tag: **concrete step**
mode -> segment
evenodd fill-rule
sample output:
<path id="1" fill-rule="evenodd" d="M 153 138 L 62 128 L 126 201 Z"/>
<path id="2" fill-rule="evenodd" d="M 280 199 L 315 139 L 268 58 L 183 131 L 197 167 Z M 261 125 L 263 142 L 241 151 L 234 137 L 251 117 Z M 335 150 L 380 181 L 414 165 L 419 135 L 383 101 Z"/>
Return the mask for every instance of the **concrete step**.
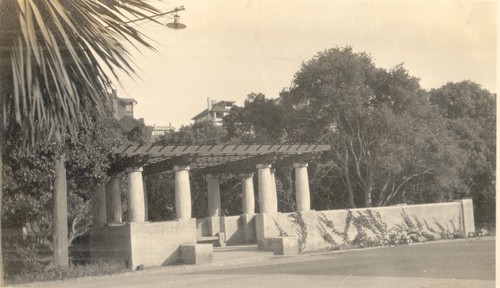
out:
<path id="1" fill-rule="evenodd" d="M 214 247 L 214 263 L 212 264 L 219 265 L 235 264 L 254 263 L 268 260 L 275 257 L 272 251 L 261 251 L 257 250 L 257 245 L 239 245 L 237 246 Z"/>

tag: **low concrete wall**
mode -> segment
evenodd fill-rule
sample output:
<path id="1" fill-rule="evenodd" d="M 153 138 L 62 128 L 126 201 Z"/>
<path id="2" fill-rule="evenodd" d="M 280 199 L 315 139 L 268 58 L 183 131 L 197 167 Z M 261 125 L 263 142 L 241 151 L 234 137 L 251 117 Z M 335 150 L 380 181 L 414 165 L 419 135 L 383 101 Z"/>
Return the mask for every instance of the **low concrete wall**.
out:
<path id="1" fill-rule="evenodd" d="M 298 239 L 297 237 L 278 237 L 274 238 L 264 238 L 265 243 L 263 246 L 267 248 L 264 250 L 269 250 L 273 251 L 275 255 L 294 255 L 299 254 Z"/>
<path id="2" fill-rule="evenodd" d="M 204 236 L 211 236 L 210 225 L 210 219 L 208 218 L 204 218 L 202 219 L 196 219 L 197 237 L 199 239 Z"/>
<path id="3" fill-rule="evenodd" d="M 221 218 L 220 216 L 216 216 L 214 217 L 208 217 L 200 219 L 196 219 L 197 233 L 199 239 L 202 237 L 210 236 L 214 236 L 218 235 L 221 231 Z"/>
<path id="4" fill-rule="evenodd" d="M 170 264 L 178 262 L 179 256 L 179 248 L 181 244 L 197 244 L 196 229 L 196 219 L 183 219 L 179 220 L 162 222 L 154 222 L 130 223 L 131 227 L 131 242 L 132 254 L 131 267 L 136 267 L 141 264 L 145 266 L 157 266 Z"/>
<path id="5" fill-rule="evenodd" d="M 244 243 L 244 230 L 242 221 L 241 216 L 222 216 L 220 222 L 221 228 L 221 232 L 225 233 L 226 245 L 236 245 Z"/>
<path id="6" fill-rule="evenodd" d="M 332 248 L 332 240 L 339 244 L 343 243 L 344 239 L 333 231 L 332 226 L 338 232 L 343 232 L 346 228 L 347 218 L 366 216 L 370 213 L 379 215 L 381 221 L 387 225 L 387 231 L 400 225 L 405 225 L 405 218 L 410 220 L 416 225 L 422 225 L 422 229 L 439 239 L 443 228 L 449 232 L 460 230 L 466 235 L 474 230 L 474 224 L 471 200 L 462 200 L 457 202 L 432 204 L 396 206 L 363 209 L 316 211 L 307 211 L 299 213 L 287 213 L 257 214 L 255 219 L 256 225 L 257 242 L 260 249 L 269 249 L 267 238 L 286 237 L 298 236 L 301 252 L 326 250 Z M 347 229 L 348 240 L 352 240 L 358 233 L 356 228 L 352 221 Z"/>
<path id="7" fill-rule="evenodd" d="M 209 244 L 184 244 L 180 246 L 180 255 L 179 262 L 186 264 L 204 264 L 213 262 L 213 245 Z"/>
<path id="8" fill-rule="evenodd" d="M 256 228 L 255 219 L 255 214 L 243 214 L 242 216 L 241 214 L 241 219 L 243 227 L 244 241 L 245 244 L 252 243 L 256 243 L 256 231 L 255 226 Z"/>
<path id="9" fill-rule="evenodd" d="M 238 245 L 252 243 L 256 243 L 255 218 L 255 214 L 242 214 L 244 215 L 232 216 L 224 216 L 220 217 L 220 228 L 221 232 L 225 233 L 226 241 L 226 245 Z"/>
<path id="10" fill-rule="evenodd" d="M 127 266 L 132 269 L 140 265 L 149 266 L 157 266 L 170 264 L 178 262 L 179 256 L 179 247 L 183 244 L 196 244 L 197 240 L 196 219 L 184 219 L 175 221 L 155 222 L 125 223 L 121 225 L 100 227 L 92 230 L 90 240 L 91 258 L 95 260 L 99 259 L 110 260 L 123 260 Z"/>

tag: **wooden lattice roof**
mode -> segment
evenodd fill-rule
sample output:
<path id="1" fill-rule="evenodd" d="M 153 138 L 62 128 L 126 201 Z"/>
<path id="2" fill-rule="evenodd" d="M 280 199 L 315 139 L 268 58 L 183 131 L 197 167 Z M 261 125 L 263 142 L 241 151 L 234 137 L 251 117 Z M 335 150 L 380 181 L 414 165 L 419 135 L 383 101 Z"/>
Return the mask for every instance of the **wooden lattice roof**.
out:
<path id="1" fill-rule="evenodd" d="M 281 165 L 288 165 L 299 162 L 306 162 L 320 157 L 321 153 L 331 149 L 331 145 L 203 145 L 201 146 L 124 146 L 117 148 L 114 152 L 116 160 L 112 165 L 111 170 L 114 172 L 120 172 L 131 166 L 143 166 L 145 174 L 155 174 L 170 170 L 177 165 L 189 165 L 191 169 L 204 169 L 206 173 L 220 174 L 225 173 L 242 173 L 255 171 L 257 163 L 267 163 Z"/>

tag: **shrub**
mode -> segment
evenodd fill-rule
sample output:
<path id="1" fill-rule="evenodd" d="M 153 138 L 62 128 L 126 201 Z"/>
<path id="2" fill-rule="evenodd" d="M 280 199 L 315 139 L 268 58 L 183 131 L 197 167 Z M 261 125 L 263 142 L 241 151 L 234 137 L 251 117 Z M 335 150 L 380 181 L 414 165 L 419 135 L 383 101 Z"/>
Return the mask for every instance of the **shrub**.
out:
<path id="1" fill-rule="evenodd" d="M 44 269 L 37 271 L 27 272 L 27 270 L 15 275 L 9 279 L 5 279 L 12 284 L 18 284 L 32 282 L 38 282 L 58 280 L 62 280 L 81 277 L 95 276 L 113 274 L 125 271 L 126 267 L 124 261 L 99 261 L 95 263 L 84 265 L 76 265 L 68 267 L 54 266 L 48 266 Z"/>

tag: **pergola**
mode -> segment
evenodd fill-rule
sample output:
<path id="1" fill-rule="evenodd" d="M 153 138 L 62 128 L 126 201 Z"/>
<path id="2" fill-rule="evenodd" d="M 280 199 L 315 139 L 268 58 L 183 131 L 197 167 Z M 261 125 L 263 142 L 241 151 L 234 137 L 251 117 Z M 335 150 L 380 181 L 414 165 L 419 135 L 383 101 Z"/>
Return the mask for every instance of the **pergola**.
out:
<path id="1" fill-rule="evenodd" d="M 129 222 L 146 222 L 147 208 L 143 176 L 153 175 L 169 171 L 175 171 L 175 190 L 176 212 L 177 219 L 184 219 L 191 218 L 191 201 L 189 175 L 189 169 L 199 169 L 206 174 L 208 197 L 209 217 L 216 217 L 221 215 L 219 180 L 218 175 L 223 174 L 239 175 L 242 181 L 243 209 L 243 214 L 255 214 L 254 201 L 253 176 L 257 171 L 258 181 L 258 189 L 260 213 L 270 213 L 277 212 L 277 198 L 273 167 L 284 165 L 293 166 L 295 170 L 295 187 L 298 210 L 310 210 L 310 200 L 307 167 L 309 161 L 319 158 L 323 152 L 331 149 L 330 145 L 213 145 L 191 146 L 121 146 L 113 152 L 115 160 L 112 164 L 109 172 L 111 179 L 109 183 L 100 186 L 102 193 L 97 194 L 104 198 L 96 203 L 107 203 L 102 207 L 98 207 L 97 222 L 102 224 L 111 223 L 120 223 L 122 216 L 118 175 L 126 172 L 128 180 L 128 216 Z"/>

